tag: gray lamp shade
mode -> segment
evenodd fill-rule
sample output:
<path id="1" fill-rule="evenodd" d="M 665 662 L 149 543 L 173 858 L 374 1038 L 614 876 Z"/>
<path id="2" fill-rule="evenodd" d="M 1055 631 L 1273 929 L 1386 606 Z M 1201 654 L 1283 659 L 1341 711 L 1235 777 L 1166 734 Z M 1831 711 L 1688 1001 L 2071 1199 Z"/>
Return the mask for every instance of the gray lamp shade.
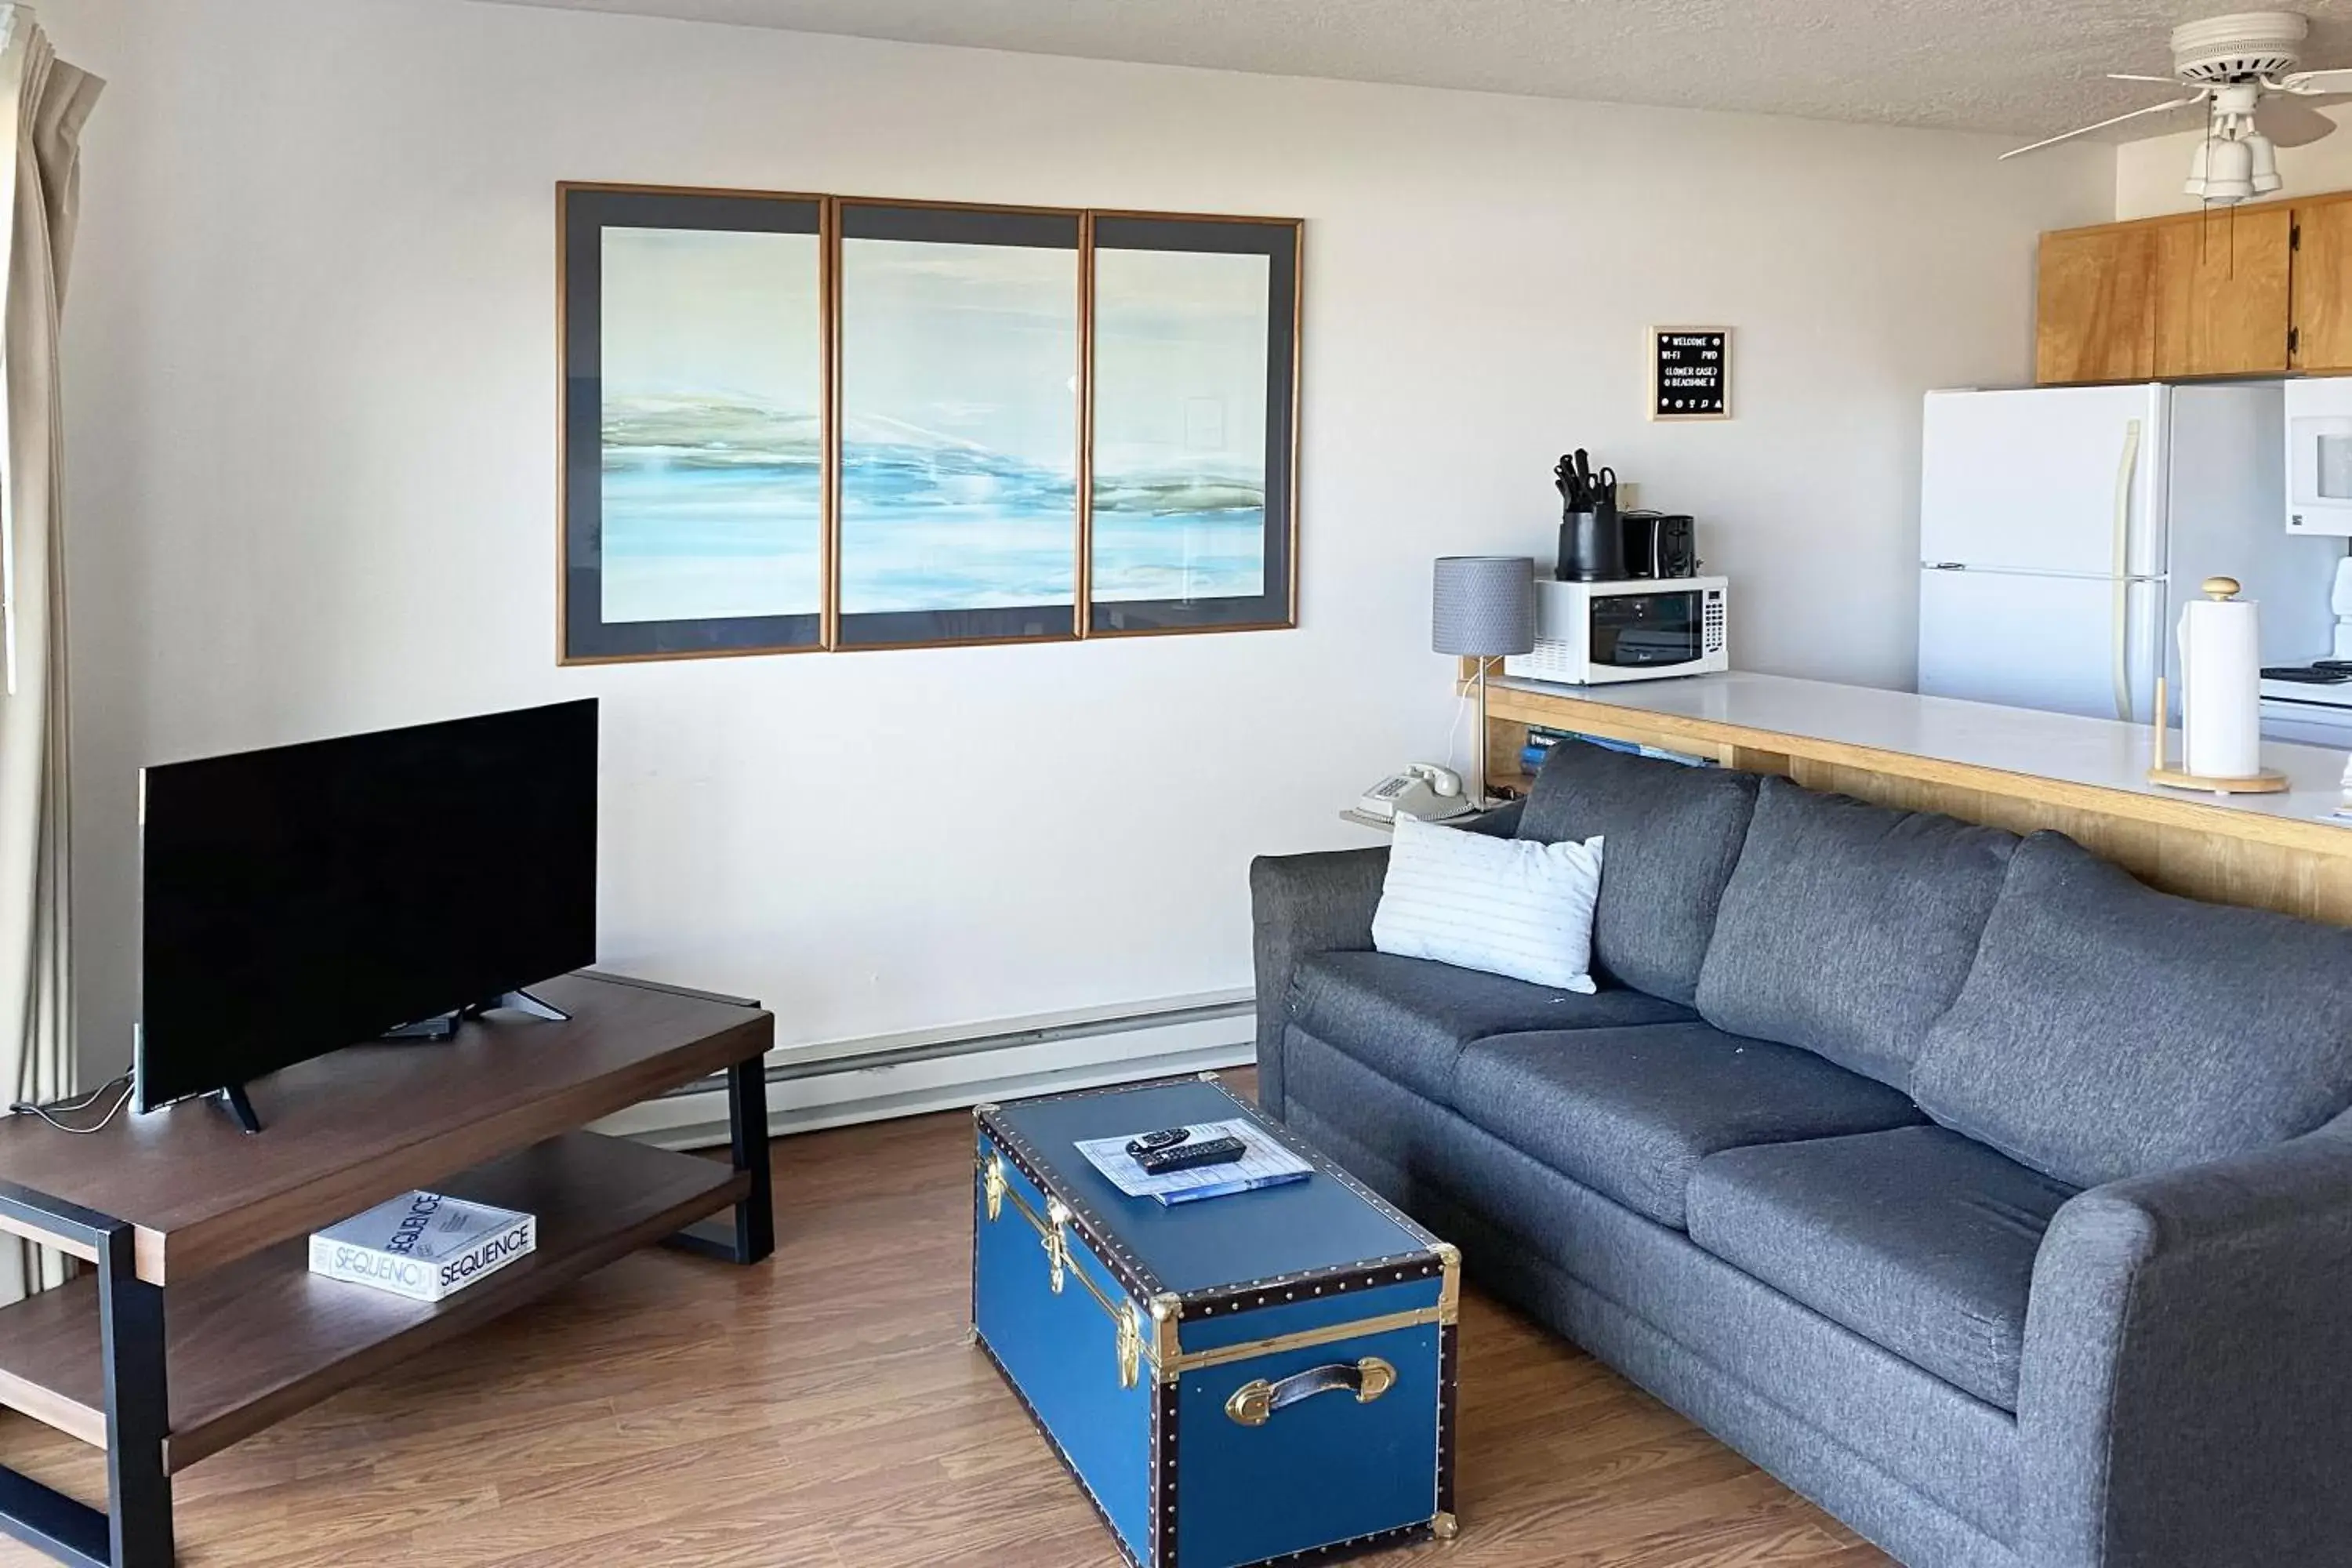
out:
<path id="1" fill-rule="evenodd" d="M 1433 605 L 1433 651 L 1444 654 L 1486 658 L 1531 652 L 1535 637 L 1535 562 L 1529 557 L 1460 556 L 1440 558 L 1435 562 Z"/>

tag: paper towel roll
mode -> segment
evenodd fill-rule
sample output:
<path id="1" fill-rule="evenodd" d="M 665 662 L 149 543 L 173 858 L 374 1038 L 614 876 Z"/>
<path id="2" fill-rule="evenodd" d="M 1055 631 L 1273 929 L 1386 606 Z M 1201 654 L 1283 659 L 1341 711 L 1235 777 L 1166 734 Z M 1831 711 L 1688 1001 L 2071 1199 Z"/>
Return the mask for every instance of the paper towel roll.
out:
<path id="1" fill-rule="evenodd" d="M 2179 627 L 2183 686 L 2183 767 L 2189 773 L 2208 778 L 2249 778 L 2262 772 L 2260 743 L 2260 669 L 2258 606 L 2252 602 L 2217 595 L 2187 604 Z M 2234 594 L 2237 584 L 2226 579 L 2209 580 L 2208 593 Z"/>

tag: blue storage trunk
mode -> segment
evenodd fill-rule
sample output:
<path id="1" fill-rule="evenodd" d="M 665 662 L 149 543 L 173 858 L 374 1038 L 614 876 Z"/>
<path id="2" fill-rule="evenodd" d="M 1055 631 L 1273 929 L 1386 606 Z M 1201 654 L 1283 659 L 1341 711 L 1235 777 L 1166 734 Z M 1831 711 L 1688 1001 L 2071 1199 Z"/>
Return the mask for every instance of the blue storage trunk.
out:
<path id="1" fill-rule="evenodd" d="M 1234 1568 L 1278 1561 L 1316 1561 L 1454 1531 L 1453 1478 L 1459 1255 L 1205 1074 L 1198 1079 L 976 1108 L 972 1318 L 978 1338 L 1100 1513 L 1129 1561 L 1143 1568 Z M 1173 1206 L 1125 1195 L 1074 1149 L 1076 1142 L 1230 1119 L 1246 1114 L 1315 1165 L 1306 1181 Z"/>

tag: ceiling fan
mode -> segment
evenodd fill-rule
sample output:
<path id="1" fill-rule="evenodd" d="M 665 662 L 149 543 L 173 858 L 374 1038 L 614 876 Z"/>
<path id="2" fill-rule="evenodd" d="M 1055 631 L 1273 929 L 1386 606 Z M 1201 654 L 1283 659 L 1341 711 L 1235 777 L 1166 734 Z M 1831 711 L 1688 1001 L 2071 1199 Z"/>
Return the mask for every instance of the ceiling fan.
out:
<path id="1" fill-rule="evenodd" d="M 2201 106 L 2207 113 L 2207 137 L 2197 145 L 2185 191 L 2211 205 L 2230 205 L 2280 189 L 2274 150 L 2314 142 L 2336 129 L 2334 121 L 2317 112 L 2313 101 L 2338 101 L 2349 95 L 2322 84 L 2336 80 L 2352 89 L 2352 68 L 2298 70 L 2308 22 L 2301 13 L 2278 11 L 2236 14 L 2184 24 L 2170 34 L 2175 70 L 2170 78 L 2112 72 L 2109 79 L 2168 83 L 2189 90 L 2186 97 L 2121 114 L 2001 154 L 2006 160 L 2134 120 Z"/>

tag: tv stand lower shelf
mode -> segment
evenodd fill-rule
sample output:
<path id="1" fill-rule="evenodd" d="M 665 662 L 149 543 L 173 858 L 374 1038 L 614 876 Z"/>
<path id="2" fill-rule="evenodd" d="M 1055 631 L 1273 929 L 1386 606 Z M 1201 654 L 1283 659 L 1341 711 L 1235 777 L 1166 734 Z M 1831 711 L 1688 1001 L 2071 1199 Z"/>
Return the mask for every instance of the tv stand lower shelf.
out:
<path id="1" fill-rule="evenodd" d="M 165 1291 L 165 1358 L 169 1415 L 163 1466 L 169 1475 L 414 1355 L 741 1201 L 750 1177 L 723 1163 L 581 1131 L 438 1181 L 433 1190 L 537 1215 L 539 1238 L 532 1253 L 436 1304 L 310 1273 L 307 1239 L 297 1237 Z M 95 1278 L 85 1274 L 67 1286 L 0 1310 L 0 1402 L 95 1446 L 106 1446 L 105 1384 Z"/>
<path id="2" fill-rule="evenodd" d="M 0 1310 L 0 1403 L 107 1451 L 109 1496 L 103 1511 L 0 1466 L 0 1530 L 80 1568 L 168 1568 L 174 1559 L 171 1476 L 339 1392 L 650 1244 L 665 1243 L 749 1264 L 773 1249 L 763 1067 L 773 1019 L 751 1003 L 583 973 L 547 984 L 570 1020 L 492 1016 L 465 1023 L 448 1047 L 361 1046 L 289 1068 L 251 1087 L 268 1130 L 248 1136 L 201 1100 L 118 1122 L 96 1137 L 65 1137 L 22 1116 L 0 1121 L 0 1229 L 59 1247 L 91 1265 L 66 1286 Z M 307 1233 L 416 1186 L 534 1214 L 539 1223 L 534 1252 L 436 1304 L 310 1273 Z M 586 1123 L 716 1073 L 728 1083 L 732 1149 L 723 1163 L 583 1131 Z"/>

